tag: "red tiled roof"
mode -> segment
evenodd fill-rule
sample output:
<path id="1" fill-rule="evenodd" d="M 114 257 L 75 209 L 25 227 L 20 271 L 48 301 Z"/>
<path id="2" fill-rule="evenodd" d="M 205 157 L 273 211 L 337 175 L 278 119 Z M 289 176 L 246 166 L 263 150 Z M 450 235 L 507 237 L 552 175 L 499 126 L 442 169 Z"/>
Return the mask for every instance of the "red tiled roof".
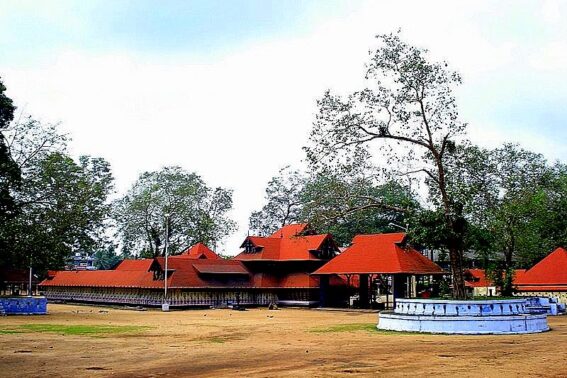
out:
<path id="1" fill-rule="evenodd" d="M 173 255 L 169 257 L 176 258 L 199 259 L 204 259 L 217 260 L 222 258 L 204 244 L 202 243 L 197 243 L 180 254 L 178 255 Z"/>
<path id="2" fill-rule="evenodd" d="M 405 233 L 393 233 L 389 234 L 381 234 L 357 235 L 353 240 L 352 245 L 339 255 L 331 260 L 312 274 L 368 274 L 372 273 L 393 274 L 401 273 L 412 274 L 440 274 L 444 273 L 443 269 L 414 249 L 410 247 L 402 247 L 405 237 Z"/>
<path id="3" fill-rule="evenodd" d="M 152 259 L 126 259 L 122 261 L 116 266 L 115 270 L 128 271 L 149 271 L 150 267 L 154 260 Z"/>
<path id="4" fill-rule="evenodd" d="M 526 287 L 537 286 L 562 287 L 566 290 L 567 284 L 567 250 L 560 247 L 555 250 L 538 263 L 521 275 L 516 281 L 516 285 L 520 291 L 527 290 Z"/>
<path id="5" fill-rule="evenodd" d="M 248 275 L 249 273 L 242 264 L 221 264 L 223 265 L 215 264 L 198 264 L 194 263 L 193 266 L 199 273 L 208 274 L 241 274 Z"/>
<path id="6" fill-rule="evenodd" d="M 224 275 L 237 272 L 239 276 L 249 274 L 241 262 L 233 260 L 213 260 L 169 259 L 168 264 L 168 288 L 205 288 L 250 287 L 250 280 L 243 280 L 236 282 L 227 282 L 225 278 L 221 280 L 217 279 L 219 273 Z M 80 287 L 104 287 L 159 288 L 164 287 L 164 280 L 154 280 L 153 271 L 141 270 L 100 270 L 96 271 L 61 271 L 52 277 L 43 281 L 40 285 L 45 286 Z M 150 261 L 163 267 L 165 262 L 163 256 Z"/>
<path id="7" fill-rule="evenodd" d="M 485 274 L 485 270 L 481 269 L 469 269 L 465 271 L 465 285 L 471 287 L 487 287 L 494 286 L 490 280 L 488 280 Z"/>
<path id="8" fill-rule="evenodd" d="M 52 279 L 47 279 L 40 283 L 41 286 L 87 287 L 104 287 L 157 288 L 165 286 L 163 281 L 153 281 L 153 272 L 139 271 L 103 270 L 96 270 L 94 271 L 59 271 Z"/>
<path id="9" fill-rule="evenodd" d="M 269 237 L 264 237 L 250 236 L 246 238 L 241 247 L 250 242 L 255 246 L 260 248 L 260 251 L 251 253 L 242 252 L 233 258 L 237 260 L 271 260 L 275 261 L 292 260 L 320 260 L 310 252 L 319 249 L 327 239 L 331 238 L 331 234 L 309 235 L 297 235 L 299 231 L 302 232 L 306 229 L 307 224 L 294 225 L 286 226 L 279 230 Z"/>
<path id="10" fill-rule="evenodd" d="M 273 233 L 270 237 L 285 238 L 291 238 L 299 235 L 306 231 L 308 227 L 308 223 L 304 223 L 300 224 L 292 224 L 284 226 L 278 230 Z"/>

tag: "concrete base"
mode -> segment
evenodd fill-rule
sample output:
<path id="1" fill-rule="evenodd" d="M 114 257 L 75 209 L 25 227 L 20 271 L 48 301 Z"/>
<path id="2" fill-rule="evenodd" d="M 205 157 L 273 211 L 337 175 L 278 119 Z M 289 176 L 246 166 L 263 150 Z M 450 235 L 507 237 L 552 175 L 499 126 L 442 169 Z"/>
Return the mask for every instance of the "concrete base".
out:
<path id="1" fill-rule="evenodd" d="M 377 329 L 397 331 L 434 333 L 453 334 L 515 334 L 543 332 L 549 330 L 547 323 L 547 318 L 545 314 L 531 314 L 527 313 L 525 301 L 520 300 L 455 301 L 423 299 L 397 299 L 394 311 L 385 311 L 380 313 Z"/>
<path id="2" fill-rule="evenodd" d="M 549 330 L 546 315 L 531 315 L 527 314 L 519 315 L 477 317 L 473 316 L 431 316 L 409 315 L 399 315 L 392 312 L 382 312 L 379 316 L 379 322 L 377 328 L 383 330 L 432 333 L 453 334 L 516 334 L 544 332 Z"/>

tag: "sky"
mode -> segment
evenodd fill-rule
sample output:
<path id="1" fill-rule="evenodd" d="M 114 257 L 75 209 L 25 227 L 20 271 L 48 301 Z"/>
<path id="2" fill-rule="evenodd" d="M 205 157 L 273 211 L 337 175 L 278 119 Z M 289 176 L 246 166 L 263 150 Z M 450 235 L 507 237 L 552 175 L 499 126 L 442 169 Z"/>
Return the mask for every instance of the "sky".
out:
<path id="1" fill-rule="evenodd" d="M 349 1 L 324 0 L 190 1 L 44 1 L 0 0 L 0 75 L 18 109 L 44 122 L 58 123 L 72 138 L 71 153 L 105 157 L 112 165 L 118 194 L 124 193 L 141 173 L 174 164 L 201 175 L 208 184 L 234 189 L 232 218 L 238 222 L 239 229 L 217 248 L 220 253 L 235 254 L 248 231 L 248 215 L 263 205 L 265 187 L 270 178 L 286 165 L 300 166 L 318 100 L 327 88 L 342 93 L 361 88 L 369 49 L 377 45 L 374 35 L 402 29 L 402 37 L 411 44 L 429 49 L 433 59 L 445 60 L 463 76 L 464 83 L 457 91 L 461 117 L 468 123 L 471 140 L 485 147 L 495 147 L 504 142 L 516 142 L 551 159 L 567 161 L 567 42 L 567 2 L 555 1 Z"/>

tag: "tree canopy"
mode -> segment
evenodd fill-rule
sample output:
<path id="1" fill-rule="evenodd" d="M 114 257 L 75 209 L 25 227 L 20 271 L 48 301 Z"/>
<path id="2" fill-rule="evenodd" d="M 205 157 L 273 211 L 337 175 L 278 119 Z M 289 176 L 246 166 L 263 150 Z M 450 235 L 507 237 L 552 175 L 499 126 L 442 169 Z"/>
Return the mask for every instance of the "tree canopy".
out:
<path id="1" fill-rule="evenodd" d="M 31 265 L 40 270 L 63 268 L 68 258 L 78 251 L 90 251 L 106 243 L 106 229 L 110 208 L 109 196 L 113 190 L 113 179 L 108 162 L 101 158 L 82 156 L 76 161 L 66 153 L 67 136 L 59 133 L 55 125 L 44 125 L 30 118 L 25 118 L 12 123 L 5 133 L 8 149 L 12 159 L 21 171 L 22 179 L 20 187 L 14 193 L 14 198 L 19 210 L 17 216 L 2 224 L 1 232 L 10 247 L 2 250 L 1 263 L 18 267 Z"/>
<path id="2" fill-rule="evenodd" d="M 459 299 L 465 296 L 462 266 L 465 219 L 462 212 L 462 204 L 456 203 L 449 193 L 447 185 L 447 160 L 463 140 L 466 124 L 459 119 L 456 101 L 453 94 L 454 88 L 462 82 L 458 73 L 449 70 L 447 62 L 434 62 L 428 58 L 427 51 L 410 45 L 401 40 L 398 34 L 377 35 L 380 46 L 371 52 L 366 74 L 367 87 L 346 96 L 335 95 L 328 90 L 318 102 L 319 111 L 310 134 L 310 144 L 306 149 L 309 160 L 315 169 L 332 169 L 333 163 L 342 159 L 348 159 L 359 149 L 365 149 L 381 159 L 381 172 L 386 178 L 415 177 L 421 181 L 424 177 L 429 192 L 428 205 L 440 210 L 443 215 L 444 236 L 443 240 L 450 254 L 453 282 L 453 295 Z M 376 198 L 373 202 L 380 206 L 383 202 L 382 198 Z"/>
<path id="3" fill-rule="evenodd" d="M 122 242 L 124 251 L 142 256 L 156 256 L 164 254 L 166 238 L 173 253 L 198 242 L 214 246 L 235 229 L 235 223 L 227 216 L 232 207 L 232 191 L 224 188 L 209 188 L 198 174 L 188 172 L 179 167 L 166 167 L 161 170 L 143 173 L 125 195 L 114 204 L 114 218 L 117 225 L 118 235 Z M 166 236 L 166 221 L 168 232 Z"/>

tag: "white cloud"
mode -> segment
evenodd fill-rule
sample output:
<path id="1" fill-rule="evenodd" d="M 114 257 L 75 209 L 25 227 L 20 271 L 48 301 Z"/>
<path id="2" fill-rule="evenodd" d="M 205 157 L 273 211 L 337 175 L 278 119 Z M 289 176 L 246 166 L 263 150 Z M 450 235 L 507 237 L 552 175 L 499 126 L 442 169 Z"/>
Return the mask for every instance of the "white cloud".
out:
<path id="1" fill-rule="evenodd" d="M 407 40 L 430 49 L 435 57 L 446 59 L 463 74 L 467 83 L 490 72 L 505 70 L 516 57 L 519 40 L 495 40 L 483 27 L 482 20 L 507 12 L 490 2 L 398 3 L 370 2 L 362 7 L 349 9 L 343 16 L 322 20 L 313 15 L 314 26 L 307 34 L 292 38 L 265 40 L 223 55 L 195 57 L 189 54 L 140 55 L 134 52 L 112 53 L 91 53 L 79 50 L 70 50 L 33 67 L 3 67 L 2 72 L 11 96 L 30 113 L 49 121 L 61 121 L 73 138 L 72 148 L 75 153 L 103 156 L 112 163 L 119 190 L 124 191 L 142 171 L 174 164 L 197 171 L 209 184 L 235 188 L 235 219 L 241 224 L 238 233 L 229 239 L 221 251 L 233 253 L 246 233 L 249 212 L 262 206 L 265 184 L 282 166 L 298 163 L 303 157 L 301 147 L 305 144 L 315 110 L 315 100 L 328 88 L 345 91 L 361 85 L 367 51 L 373 44 L 374 34 L 389 32 L 401 27 Z M 496 123 L 489 128 L 473 130 L 476 140 L 501 139 Z M 550 64 L 555 56 L 540 54 L 541 65 Z M 545 148 L 545 140 L 533 146 Z"/>

